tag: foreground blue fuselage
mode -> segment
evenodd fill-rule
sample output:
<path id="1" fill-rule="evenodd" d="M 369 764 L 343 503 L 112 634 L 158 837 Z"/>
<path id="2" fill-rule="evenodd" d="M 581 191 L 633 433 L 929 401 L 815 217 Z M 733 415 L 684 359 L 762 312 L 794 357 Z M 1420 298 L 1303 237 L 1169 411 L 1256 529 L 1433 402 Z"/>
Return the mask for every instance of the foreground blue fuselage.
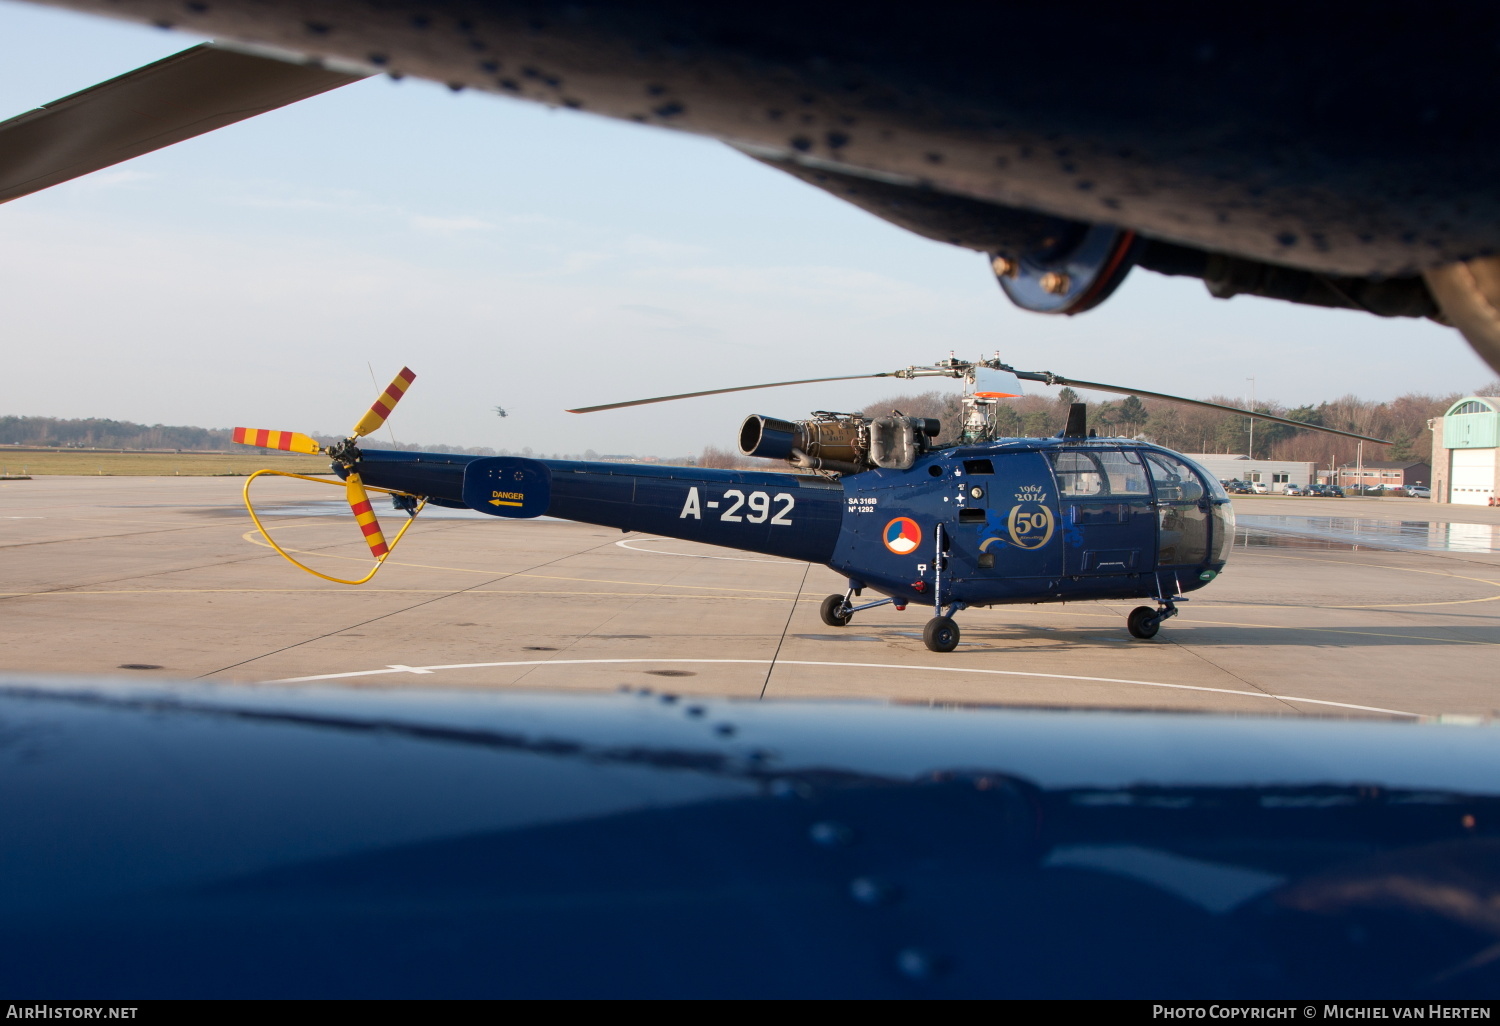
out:
<path id="1" fill-rule="evenodd" d="M 965 997 L 1310 998 L 1492 998 L 1500 987 L 1494 895 L 1500 891 L 1500 751 L 1495 728 L 1235 717 L 679 699 L 675 696 L 417 692 L 197 685 L 51 684 L 14 678 L 1 684 L 0 988 L 16 1000 L 161 997 Z"/>
<path id="2" fill-rule="evenodd" d="M 1209 475 L 1168 450 L 1122 439 L 1016 439 L 926 453 L 908 470 L 871 470 L 837 480 L 810 475 L 643 465 L 366 450 L 359 466 L 369 484 L 429 496 L 432 501 L 502 516 L 547 516 L 740 549 L 825 565 L 863 586 L 905 602 L 931 606 L 937 598 L 967 606 L 1094 599 L 1156 598 L 1189 592 L 1211 581 L 1222 568 L 1234 526 L 1228 498 Z M 507 491 L 509 477 L 530 482 L 522 491 Z"/>

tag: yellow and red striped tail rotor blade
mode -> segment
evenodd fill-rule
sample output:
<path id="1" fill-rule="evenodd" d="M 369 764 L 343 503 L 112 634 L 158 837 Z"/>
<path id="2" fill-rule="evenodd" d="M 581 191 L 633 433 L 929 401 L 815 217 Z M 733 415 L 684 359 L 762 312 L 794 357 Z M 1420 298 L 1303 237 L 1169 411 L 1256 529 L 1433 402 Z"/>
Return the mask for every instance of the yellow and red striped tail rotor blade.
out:
<path id="1" fill-rule="evenodd" d="M 378 559 L 386 555 L 389 550 L 365 489 L 358 474 L 351 471 L 346 480 L 346 498 L 373 556 Z"/>
<path id="2" fill-rule="evenodd" d="M 240 444 L 307 454 L 316 454 L 322 451 L 318 443 L 310 437 L 300 433 L 236 427 L 233 431 L 233 441 Z"/>
<path id="3" fill-rule="evenodd" d="M 376 430 L 383 425 L 396 405 L 414 380 L 415 374 L 408 368 L 404 367 L 391 384 L 376 400 L 369 410 L 359 421 L 353 429 L 353 436 L 362 437 Z"/>

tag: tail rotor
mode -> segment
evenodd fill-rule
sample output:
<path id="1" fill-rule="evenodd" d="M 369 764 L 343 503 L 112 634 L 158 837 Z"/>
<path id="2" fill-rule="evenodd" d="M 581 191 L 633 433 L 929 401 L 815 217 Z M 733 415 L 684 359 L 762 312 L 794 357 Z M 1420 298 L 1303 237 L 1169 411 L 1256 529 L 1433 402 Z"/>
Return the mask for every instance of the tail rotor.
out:
<path id="1" fill-rule="evenodd" d="M 407 522 L 391 541 L 387 542 L 369 498 L 370 486 L 365 485 L 358 470 L 361 454 L 356 442 L 383 426 L 415 379 L 415 374 L 404 366 L 389 386 L 376 399 L 369 409 L 356 423 L 350 437 L 324 447 L 309 435 L 293 432 L 235 427 L 232 438 L 236 443 L 309 455 L 326 454 L 336 466 L 342 481 L 267 469 L 256 472 L 247 479 L 244 492 L 246 506 L 256 527 L 271 547 L 294 565 L 325 580 L 352 585 L 365 583 L 377 572 L 425 504 L 425 498 L 381 488 L 376 491 L 418 501 Z M 324 574 L 298 561 L 274 540 L 261 522 L 250 499 L 250 485 L 256 478 L 267 475 L 287 477 L 343 487 L 346 500 L 375 562 L 374 566 L 363 578 L 348 580 Z"/>

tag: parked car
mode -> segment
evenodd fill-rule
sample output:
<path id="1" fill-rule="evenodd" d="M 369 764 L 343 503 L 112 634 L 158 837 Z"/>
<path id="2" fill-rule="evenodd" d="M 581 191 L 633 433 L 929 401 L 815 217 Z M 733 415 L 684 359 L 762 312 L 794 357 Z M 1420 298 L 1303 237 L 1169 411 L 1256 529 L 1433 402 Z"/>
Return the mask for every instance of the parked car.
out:
<path id="1" fill-rule="evenodd" d="M 1262 482 L 1255 482 L 1251 484 L 1251 489 L 1254 494 L 1268 494 L 1269 489 L 1266 483 Z"/>
<path id="2" fill-rule="evenodd" d="M 1238 479 L 1234 479 L 1225 483 L 1226 491 L 1231 494 L 1252 494 L 1252 489 L 1248 483 Z"/>
<path id="3" fill-rule="evenodd" d="M 1431 499 L 1431 491 L 1429 486 L 1425 485 L 1411 485 L 1406 487 L 1406 494 L 1410 497 L 1425 499 Z"/>
<path id="4" fill-rule="evenodd" d="M 1337 485 L 1321 484 L 1310 485 L 1307 494 L 1322 497 L 1344 497 L 1343 491 Z"/>
<path id="5" fill-rule="evenodd" d="M 1295 483 L 1288 483 L 1285 487 L 1284 494 L 1290 496 L 1302 496 L 1306 494 L 1311 494 L 1304 487 Z"/>

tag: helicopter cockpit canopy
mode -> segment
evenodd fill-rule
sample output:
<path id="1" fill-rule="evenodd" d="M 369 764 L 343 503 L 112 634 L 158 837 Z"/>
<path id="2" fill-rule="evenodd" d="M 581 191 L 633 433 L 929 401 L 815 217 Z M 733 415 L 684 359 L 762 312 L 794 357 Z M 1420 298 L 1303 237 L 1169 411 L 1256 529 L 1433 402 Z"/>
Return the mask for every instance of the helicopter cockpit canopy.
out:
<path id="1" fill-rule="evenodd" d="M 1235 532 L 1234 513 L 1227 494 L 1214 476 L 1184 457 L 1153 447 L 1137 447 L 1121 439 L 1083 442 L 1079 447 L 1045 449 L 1057 484 L 1059 498 L 1065 508 L 1074 507 L 1084 510 L 1112 510 L 1124 519 L 1154 507 L 1158 531 L 1158 564 L 1163 565 L 1206 565 L 1222 562 Z"/>

